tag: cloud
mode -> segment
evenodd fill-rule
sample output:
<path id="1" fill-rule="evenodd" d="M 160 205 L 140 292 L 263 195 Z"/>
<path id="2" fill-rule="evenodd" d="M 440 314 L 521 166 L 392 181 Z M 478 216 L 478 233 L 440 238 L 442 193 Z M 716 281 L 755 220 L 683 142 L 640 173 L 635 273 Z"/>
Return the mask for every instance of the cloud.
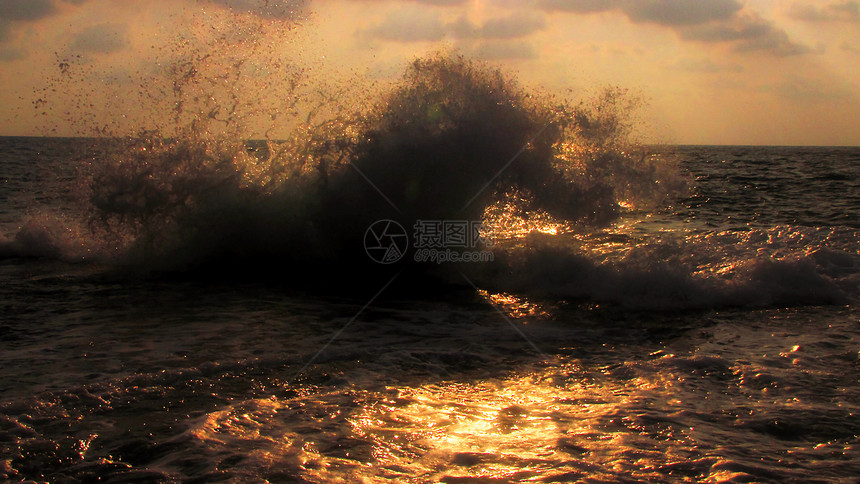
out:
<path id="1" fill-rule="evenodd" d="M 18 24 L 29 22 L 34 22 L 53 15 L 59 11 L 56 0 L 0 0 L 0 41 L 7 40 L 12 29 Z M 62 0 L 66 3 L 81 5 L 89 0 Z M 0 60 L 8 59 L 7 56 Z"/>
<path id="2" fill-rule="evenodd" d="M 0 0 L 0 19 L 19 21 L 34 21 L 52 15 L 56 10 L 56 6 L 52 0 Z"/>
<path id="3" fill-rule="evenodd" d="M 23 23 L 36 21 L 54 14 L 57 10 L 56 6 L 52 0 L 0 0 L 0 42 L 4 42 L 10 40 L 13 29 L 19 24 Z M 24 51 L 19 49 L 8 47 L 4 47 L 0 55 L 0 61 L 7 61 L 16 60 L 26 56 Z"/>
<path id="4" fill-rule="evenodd" d="M 692 25 L 708 22 L 726 20 L 734 16 L 743 6 L 736 0 L 681 1 L 677 0 L 649 0 L 645 1 L 630 1 L 622 3 L 622 9 L 633 22 L 652 23 L 669 26 Z"/>
<path id="5" fill-rule="evenodd" d="M 508 40 L 526 37 L 545 28 L 546 24 L 545 16 L 536 12 L 492 18 L 478 26 L 463 15 L 454 22 L 444 22 L 439 14 L 424 8 L 407 5 L 389 13 L 387 17 L 378 25 L 362 32 L 362 34 L 386 41 L 402 42 L 439 41 L 446 37 L 465 39 L 487 39 Z"/>
<path id="6" fill-rule="evenodd" d="M 784 56 L 804 54 L 813 51 L 809 47 L 793 42 L 785 32 L 756 14 L 744 10 L 744 5 L 738 0 L 592 0 L 539 0 L 539 5 L 546 10 L 564 11 L 581 14 L 615 11 L 621 13 L 634 23 L 646 23 L 660 25 L 672 29 L 684 40 L 708 43 L 732 43 L 736 52 L 764 51 L 777 56 Z M 841 9 L 852 9 L 845 4 L 857 4 L 856 0 L 838 4 Z"/>
<path id="7" fill-rule="evenodd" d="M 706 1 L 674 0 L 540 0 L 539 5 L 546 10 L 564 11 L 583 14 L 618 10 L 635 23 L 652 23 L 668 26 L 697 24 L 717 20 L 724 20 L 730 18 L 744 7 L 736 0 L 710 0 Z"/>
<path id="8" fill-rule="evenodd" d="M 412 0 L 413 2 L 439 6 L 454 6 L 466 4 L 468 0 Z"/>
<path id="9" fill-rule="evenodd" d="M 441 40 L 449 29 L 445 25 L 438 14 L 430 14 L 424 9 L 419 9 L 404 6 L 397 10 L 392 12 L 378 25 L 366 31 L 366 34 L 382 40 L 400 42 L 437 41 Z"/>
<path id="10" fill-rule="evenodd" d="M 602 12 L 614 10 L 622 6 L 623 2 L 618 0 L 540 0 L 538 4 L 541 8 L 551 11 L 563 11 L 582 14 Z"/>
<path id="11" fill-rule="evenodd" d="M 522 59 L 533 59 L 537 57 L 537 52 L 532 44 L 521 40 L 496 40 L 480 43 L 473 51 L 475 56 L 485 60 Z"/>
<path id="12" fill-rule="evenodd" d="M 754 14 L 738 15 L 727 22 L 715 23 L 685 27 L 677 30 L 683 39 L 709 43 L 733 43 L 736 51 L 741 52 L 766 51 L 774 55 L 781 56 L 797 55 L 812 52 L 812 48 L 792 42 L 786 33 L 769 22 Z"/>
<path id="13" fill-rule="evenodd" d="M 522 15 L 514 15 L 487 20 L 477 31 L 478 36 L 482 38 L 493 39 L 510 39 L 524 37 L 532 34 L 543 29 L 546 25 L 546 21 L 544 16 L 533 12 Z"/>
<path id="14" fill-rule="evenodd" d="M 860 22 L 860 2 L 850 0 L 841 2 L 833 2 L 823 6 L 803 5 L 796 4 L 790 10 L 791 16 L 799 20 L 810 22 L 828 22 L 833 21 Z"/>
<path id="15" fill-rule="evenodd" d="M 127 30 L 127 26 L 119 24 L 100 24 L 86 28 L 74 36 L 70 45 L 73 50 L 80 53 L 101 53 L 103 54 L 116 52 L 128 45 Z"/>

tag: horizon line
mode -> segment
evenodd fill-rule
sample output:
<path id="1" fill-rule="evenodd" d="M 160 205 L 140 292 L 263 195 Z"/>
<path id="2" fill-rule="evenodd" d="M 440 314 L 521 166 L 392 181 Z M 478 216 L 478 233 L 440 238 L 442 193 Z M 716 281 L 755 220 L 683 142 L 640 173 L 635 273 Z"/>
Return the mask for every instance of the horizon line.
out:
<path id="1" fill-rule="evenodd" d="M 752 147 L 795 148 L 860 148 L 860 143 L 856 144 L 788 144 L 766 143 L 761 144 L 749 143 L 697 143 L 681 142 L 677 143 L 656 142 L 652 143 L 643 143 L 640 145 L 658 147 L 662 146 L 683 147 Z M 0 138 L 22 138 L 45 139 L 74 139 L 103 140 L 133 138 L 133 136 L 116 136 L 112 137 L 88 136 L 37 135 L 10 135 L 0 134 Z M 278 139 L 254 138 L 249 138 L 244 141 L 252 141 L 256 142 L 267 141 L 279 142 L 286 140 Z M 173 137 L 168 136 L 163 139 L 170 139 Z"/>

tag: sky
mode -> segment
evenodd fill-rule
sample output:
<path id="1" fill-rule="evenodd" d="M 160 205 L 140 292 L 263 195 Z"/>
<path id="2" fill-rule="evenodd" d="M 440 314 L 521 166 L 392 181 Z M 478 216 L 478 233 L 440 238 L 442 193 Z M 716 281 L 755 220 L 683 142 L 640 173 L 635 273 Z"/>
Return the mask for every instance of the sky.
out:
<path id="1" fill-rule="evenodd" d="M 75 134 L 71 117 L 96 125 L 106 117 L 135 119 L 145 107 L 131 93 L 158 85 L 169 86 L 177 71 L 168 52 L 204 31 L 217 50 L 231 51 L 221 32 L 235 26 L 226 17 L 263 24 L 259 38 L 241 40 L 245 46 L 265 43 L 303 61 L 325 77 L 336 77 L 342 72 L 381 80 L 397 78 L 409 60 L 445 48 L 501 67 L 524 85 L 584 100 L 610 85 L 626 89 L 645 100 L 643 129 L 650 141 L 677 144 L 860 145 L 860 0 L 205 0 L 0 0 L 0 135 Z M 259 70 L 261 79 L 276 68 Z"/>

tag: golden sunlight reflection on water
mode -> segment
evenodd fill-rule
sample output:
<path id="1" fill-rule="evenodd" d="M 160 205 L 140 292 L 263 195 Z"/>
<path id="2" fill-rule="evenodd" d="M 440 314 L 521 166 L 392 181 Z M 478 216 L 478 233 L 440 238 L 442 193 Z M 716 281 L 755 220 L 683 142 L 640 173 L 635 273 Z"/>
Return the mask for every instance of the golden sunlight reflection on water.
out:
<path id="1" fill-rule="evenodd" d="M 646 393 L 665 385 L 660 376 L 630 378 L 625 381 L 604 384 L 574 363 L 570 363 L 505 378 L 383 387 L 377 390 L 336 391 L 287 399 L 272 398 L 249 401 L 203 417 L 191 434 L 206 449 L 203 454 L 218 455 L 244 448 L 243 473 L 253 470 L 257 478 L 271 475 L 276 469 L 293 469 L 289 475 L 313 482 L 381 482 L 391 479 L 406 482 L 502 481 L 507 482 L 535 480 L 567 483 L 584 477 L 611 480 L 624 476 L 646 477 L 663 465 L 679 457 L 673 449 L 684 436 L 667 431 L 655 434 L 624 412 Z"/>
<path id="2" fill-rule="evenodd" d="M 588 427 L 579 427 L 583 423 L 564 412 L 558 388 L 534 375 L 502 381 L 485 381 L 473 383 L 455 383 L 397 388 L 397 398 L 409 403 L 395 407 L 375 406 L 363 408 L 360 416 L 352 421 L 356 434 L 364 436 L 373 436 L 388 429 L 392 423 L 403 437 L 401 445 L 387 448 L 378 454 L 382 465 L 404 464 L 430 480 L 461 478 L 527 479 L 565 466 L 566 461 L 583 450 L 568 441 Z M 567 398 L 576 398 L 577 391 L 563 390 Z M 411 449 L 417 447 L 427 449 L 422 455 L 417 456 Z M 591 412 L 585 404 L 581 418 Z M 593 392 L 589 391 L 589 398 L 593 398 Z"/>
<path id="3" fill-rule="evenodd" d="M 510 317 L 514 318 L 537 317 L 549 319 L 552 318 L 551 308 L 548 308 L 546 304 L 535 302 L 523 297 L 507 293 L 494 293 L 484 290 L 478 290 L 478 294 L 492 304 L 499 308 Z"/>
<path id="4" fill-rule="evenodd" d="M 539 210 L 533 210 L 525 211 L 519 204 L 524 203 L 517 194 L 510 194 L 506 202 L 500 202 L 488 207 L 484 214 L 484 219 L 485 237 L 496 242 L 514 240 L 533 233 L 556 235 L 567 230 L 568 223 L 553 217 L 545 211 Z"/>

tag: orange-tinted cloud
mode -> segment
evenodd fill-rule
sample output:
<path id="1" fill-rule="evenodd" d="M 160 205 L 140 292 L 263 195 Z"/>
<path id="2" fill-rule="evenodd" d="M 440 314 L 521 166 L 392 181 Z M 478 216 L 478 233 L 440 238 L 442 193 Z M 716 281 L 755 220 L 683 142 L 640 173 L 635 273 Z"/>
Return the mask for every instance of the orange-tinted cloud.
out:
<path id="1" fill-rule="evenodd" d="M 795 42 L 790 39 L 786 32 L 776 27 L 771 23 L 754 14 L 744 14 L 736 16 L 726 22 L 711 23 L 680 28 L 678 32 L 683 39 L 709 43 L 730 43 L 736 51 L 741 52 L 763 51 L 778 56 L 786 56 L 803 54 L 811 52 L 811 48 Z"/>
<path id="2" fill-rule="evenodd" d="M 684 1 L 677 0 L 539 0 L 539 5 L 546 10 L 584 14 L 614 11 L 624 15 L 633 23 L 645 23 L 659 25 L 672 29 L 684 40 L 715 44 L 729 44 L 737 52 L 763 51 L 776 56 L 785 56 L 809 53 L 812 49 L 791 40 L 786 32 L 756 14 L 744 10 L 744 5 L 737 0 Z"/>
<path id="3" fill-rule="evenodd" d="M 633 22 L 645 22 L 668 26 L 692 25 L 715 21 L 722 21 L 730 19 L 742 9 L 742 5 L 736 0 L 683 1 L 673 0 L 648 0 L 622 2 L 622 9 Z"/>
<path id="4" fill-rule="evenodd" d="M 0 41 L 7 40 L 15 26 L 22 23 L 32 22 L 50 16 L 56 12 L 56 6 L 52 0 L 30 0 L 26 1 L 16 0 L 0 0 Z"/>
<path id="5" fill-rule="evenodd" d="M 18 0 L 0 0 L 0 18 L 9 21 L 34 21 L 46 17 L 55 13 L 57 9 L 55 3 L 51 0 L 28 0 L 24 1 Z"/>
<path id="6" fill-rule="evenodd" d="M 730 18 L 744 7 L 736 0 L 683 1 L 675 0 L 540 0 L 538 5 L 547 10 L 564 11 L 576 13 L 592 13 L 618 10 L 635 23 L 651 23 L 668 26 L 690 25 L 719 20 L 725 20 Z"/>
<path id="7" fill-rule="evenodd" d="M 799 20 L 813 22 L 829 22 L 833 21 L 854 22 L 860 22 L 860 2 L 852 0 L 849 1 L 833 2 L 823 6 L 807 5 L 802 5 L 798 4 L 794 5 L 790 11 L 792 17 Z"/>
<path id="8" fill-rule="evenodd" d="M 478 25 L 464 16 L 452 22 L 445 22 L 437 11 L 414 6 L 403 6 L 391 12 L 378 24 L 362 31 L 362 35 L 380 40 L 395 42 L 416 42 L 439 41 L 447 37 L 458 39 L 511 40 L 529 36 L 545 28 L 547 23 L 543 14 L 532 12 L 491 18 Z M 521 48 L 520 53 L 526 53 Z"/>

